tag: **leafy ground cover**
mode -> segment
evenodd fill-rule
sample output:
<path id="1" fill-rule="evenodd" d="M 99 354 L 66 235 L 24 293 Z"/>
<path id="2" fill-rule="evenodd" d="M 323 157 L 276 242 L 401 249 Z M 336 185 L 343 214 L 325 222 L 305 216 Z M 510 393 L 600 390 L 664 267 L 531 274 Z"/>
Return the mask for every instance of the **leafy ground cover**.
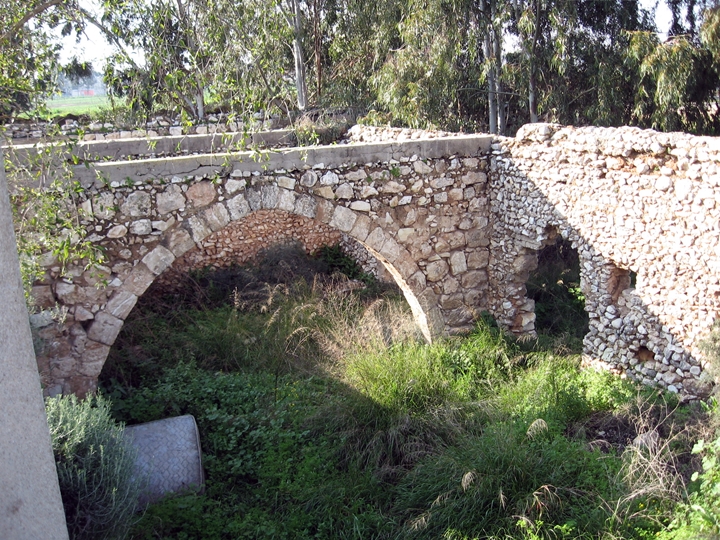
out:
<path id="1" fill-rule="evenodd" d="M 414 328 L 408 309 L 394 291 L 376 287 L 373 295 L 329 269 L 327 261 L 305 261 L 290 251 L 269 254 L 257 267 L 192 276 L 195 286 L 169 297 L 156 291 L 132 313 L 100 380 L 117 419 L 133 424 L 186 413 L 194 414 L 200 430 L 207 482 L 205 493 L 187 492 L 150 506 L 131 532 L 132 539 L 176 538 L 448 538 L 652 538 L 661 533 L 673 539 L 696 518 L 697 495 L 686 496 L 717 485 L 715 452 L 692 451 L 694 440 L 712 433 L 706 410 L 696 404 L 680 405 L 673 397 L 635 386 L 610 374 L 581 369 L 578 351 L 569 347 L 578 341 L 557 336 L 521 343 L 506 336 L 485 317 L 471 334 L 424 345 Z"/>

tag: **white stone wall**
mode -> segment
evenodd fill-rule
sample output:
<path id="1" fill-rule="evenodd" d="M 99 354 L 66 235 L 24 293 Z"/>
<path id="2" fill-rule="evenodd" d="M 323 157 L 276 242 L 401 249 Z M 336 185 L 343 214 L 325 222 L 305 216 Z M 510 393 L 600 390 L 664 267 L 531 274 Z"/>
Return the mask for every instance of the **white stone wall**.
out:
<path id="1" fill-rule="evenodd" d="M 529 125 L 521 129 L 516 138 L 498 138 L 492 146 L 490 185 L 493 233 L 490 268 L 494 310 L 501 322 L 519 333 L 533 331 L 533 303 L 524 297 L 524 279 L 535 262 L 536 253 L 556 230 L 573 244 L 580 254 L 582 286 L 590 319 L 590 330 L 584 341 L 586 356 L 643 382 L 692 396 L 707 393 L 709 379 L 702 377 L 703 365 L 697 343 L 706 336 L 720 308 L 720 139 L 629 128 L 572 128 L 549 125 Z M 628 271 L 637 272 L 636 288 L 629 288 Z"/>

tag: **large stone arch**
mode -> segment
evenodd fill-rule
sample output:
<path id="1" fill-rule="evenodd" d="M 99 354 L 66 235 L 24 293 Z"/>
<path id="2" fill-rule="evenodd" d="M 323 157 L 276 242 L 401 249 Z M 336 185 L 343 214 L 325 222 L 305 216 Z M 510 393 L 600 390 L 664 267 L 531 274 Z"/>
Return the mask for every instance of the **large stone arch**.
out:
<path id="1" fill-rule="evenodd" d="M 432 291 L 428 292 L 425 275 L 406 248 L 381 226 L 373 222 L 365 212 L 346 206 L 343 200 L 294 189 L 300 185 L 290 176 L 263 176 L 249 183 L 231 177 L 217 184 L 207 180 L 197 182 L 118 188 L 112 203 L 104 192 L 86 200 L 86 212 L 104 216 L 106 234 L 98 241 L 108 256 L 107 267 L 100 270 L 113 280 L 103 284 L 101 276 L 95 278 L 90 270 L 79 273 L 73 281 L 59 279 L 50 288 L 65 307 L 65 320 L 54 324 L 44 337 L 53 341 L 47 354 L 39 356 L 39 364 L 50 393 L 60 392 L 82 394 L 95 390 L 97 378 L 125 319 L 148 287 L 178 258 L 195 248 L 201 247 L 204 240 L 256 212 L 266 210 L 281 211 L 315 220 L 349 236 L 367 248 L 385 267 L 401 289 L 411 307 L 419 328 L 428 341 L 444 331 L 443 320 Z M 297 175 L 307 178 L 317 173 L 297 171 Z M 161 223 L 151 217 L 166 217 Z"/>

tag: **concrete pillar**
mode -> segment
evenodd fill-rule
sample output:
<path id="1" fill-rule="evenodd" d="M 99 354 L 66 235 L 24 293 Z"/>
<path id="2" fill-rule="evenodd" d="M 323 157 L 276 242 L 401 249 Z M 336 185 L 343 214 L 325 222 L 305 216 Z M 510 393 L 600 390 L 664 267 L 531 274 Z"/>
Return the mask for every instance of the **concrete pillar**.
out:
<path id="1" fill-rule="evenodd" d="M 51 444 L 23 292 L 2 154 L 0 150 L 0 538 L 6 540 L 67 539 L 68 535 Z"/>

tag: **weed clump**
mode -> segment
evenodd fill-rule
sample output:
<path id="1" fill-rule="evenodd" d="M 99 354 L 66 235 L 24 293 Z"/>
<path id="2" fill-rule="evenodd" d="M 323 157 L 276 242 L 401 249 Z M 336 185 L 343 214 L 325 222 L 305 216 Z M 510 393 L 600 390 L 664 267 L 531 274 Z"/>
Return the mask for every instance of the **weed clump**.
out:
<path id="1" fill-rule="evenodd" d="M 81 401 L 71 396 L 64 398 L 51 398 L 45 402 L 60 487 L 68 530 L 72 539 L 121 538 L 125 536 L 136 519 L 134 515 L 137 508 L 142 485 L 134 476 L 135 454 L 124 438 L 122 427 L 111 418 L 109 402 L 101 397 L 91 397 Z"/>

